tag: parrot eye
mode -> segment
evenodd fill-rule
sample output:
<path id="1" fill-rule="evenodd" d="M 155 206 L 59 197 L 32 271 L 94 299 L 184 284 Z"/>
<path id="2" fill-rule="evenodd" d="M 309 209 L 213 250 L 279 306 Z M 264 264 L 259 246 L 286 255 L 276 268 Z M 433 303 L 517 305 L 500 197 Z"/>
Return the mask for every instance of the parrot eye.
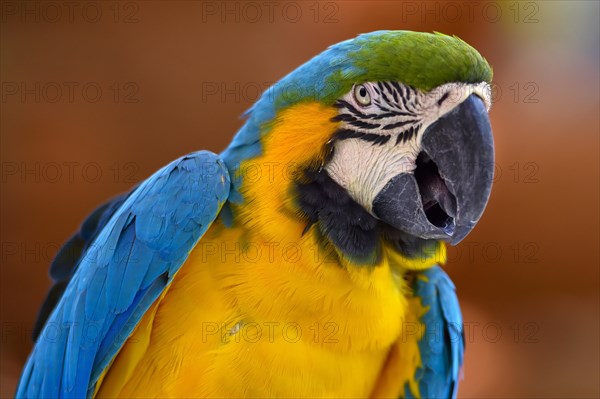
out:
<path id="1" fill-rule="evenodd" d="M 371 104 L 371 99 L 370 95 L 368 91 L 364 85 L 357 85 L 354 87 L 354 91 L 353 93 L 355 101 L 359 104 L 363 106 L 367 106 Z"/>

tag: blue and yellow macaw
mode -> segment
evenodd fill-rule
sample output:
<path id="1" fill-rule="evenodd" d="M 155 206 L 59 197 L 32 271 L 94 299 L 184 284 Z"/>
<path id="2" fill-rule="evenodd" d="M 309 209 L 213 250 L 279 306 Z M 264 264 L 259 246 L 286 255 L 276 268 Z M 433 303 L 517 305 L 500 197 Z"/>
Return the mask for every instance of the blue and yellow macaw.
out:
<path id="1" fill-rule="evenodd" d="M 454 36 L 403 31 L 377 31 L 332 46 L 270 87 L 247 113 L 247 119 L 227 149 L 219 155 L 205 151 L 193 152 L 167 165 L 132 190 L 95 210 L 57 256 L 49 272 L 56 283 L 41 311 L 35 333 L 36 343 L 22 373 L 16 396 L 20 398 L 209 397 L 365 397 L 448 398 L 456 395 L 464 348 L 461 313 L 452 282 L 439 266 L 446 258 L 444 241 L 455 245 L 469 233 L 480 218 L 490 193 L 493 173 L 493 141 L 489 120 L 491 68 L 476 50 Z"/>

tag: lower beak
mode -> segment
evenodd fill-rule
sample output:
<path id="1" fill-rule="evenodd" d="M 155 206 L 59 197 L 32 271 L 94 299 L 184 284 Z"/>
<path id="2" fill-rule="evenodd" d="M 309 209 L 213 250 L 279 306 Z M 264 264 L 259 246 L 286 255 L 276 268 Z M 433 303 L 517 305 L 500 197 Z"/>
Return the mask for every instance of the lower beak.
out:
<path id="1" fill-rule="evenodd" d="M 473 228 L 480 218 L 485 208 L 490 194 L 494 168 L 494 149 L 492 132 L 486 108 L 481 98 L 473 93 L 458 106 L 428 127 L 424 133 L 421 144 L 422 150 L 417 159 L 414 173 L 401 173 L 392 178 L 377 195 L 373 203 L 373 212 L 379 219 L 395 228 L 414 236 L 426 239 L 442 239 L 454 245 L 461 241 Z"/>

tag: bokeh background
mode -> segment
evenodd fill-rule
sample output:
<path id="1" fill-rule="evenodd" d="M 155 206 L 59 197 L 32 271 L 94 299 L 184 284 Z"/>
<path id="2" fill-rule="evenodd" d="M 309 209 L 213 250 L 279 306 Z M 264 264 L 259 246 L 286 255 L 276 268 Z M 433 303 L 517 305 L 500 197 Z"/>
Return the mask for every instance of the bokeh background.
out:
<path id="1" fill-rule="evenodd" d="M 1 397 L 12 397 L 21 368 L 31 347 L 30 333 L 38 308 L 48 288 L 47 266 L 61 243 L 69 237 L 89 211 L 104 200 L 127 189 L 178 156 L 197 149 L 222 150 L 241 125 L 240 115 L 266 87 L 330 45 L 363 32 L 384 29 L 405 29 L 456 34 L 477 48 L 494 67 L 494 103 L 491 113 L 497 152 L 496 179 L 488 209 L 477 228 L 459 247 L 452 248 L 446 268 L 456 284 L 466 321 L 467 352 L 460 398 L 599 398 L 599 3 L 595 1 L 451 2 L 392 1 L 172 2 L 161 1 L 33 2 L 2 1 L 1 6 L 1 286 Z"/>

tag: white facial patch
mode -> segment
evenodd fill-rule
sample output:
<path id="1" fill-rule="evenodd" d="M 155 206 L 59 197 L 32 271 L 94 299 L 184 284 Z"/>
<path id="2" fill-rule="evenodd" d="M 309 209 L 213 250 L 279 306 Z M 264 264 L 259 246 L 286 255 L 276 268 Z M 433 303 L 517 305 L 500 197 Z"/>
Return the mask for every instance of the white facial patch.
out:
<path id="1" fill-rule="evenodd" d="M 393 177 L 401 173 L 413 173 L 417 156 L 421 150 L 421 141 L 423 133 L 430 125 L 460 104 L 473 93 L 482 98 L 488 111 L 491 105 L 491 92 L 488 83 L 471 84 L 451 83 L 440 86 L 426 93 L 395 82 L 375 82 L 357 85 L 335 104 L 341 110 L 335 119 L 341 122 L 335 138 L 333 158 L 324 166 L 328 173 L 338 184 L 346 189 L 353 199 L 371 213 L 373 202 L 376 196 Z"/>

